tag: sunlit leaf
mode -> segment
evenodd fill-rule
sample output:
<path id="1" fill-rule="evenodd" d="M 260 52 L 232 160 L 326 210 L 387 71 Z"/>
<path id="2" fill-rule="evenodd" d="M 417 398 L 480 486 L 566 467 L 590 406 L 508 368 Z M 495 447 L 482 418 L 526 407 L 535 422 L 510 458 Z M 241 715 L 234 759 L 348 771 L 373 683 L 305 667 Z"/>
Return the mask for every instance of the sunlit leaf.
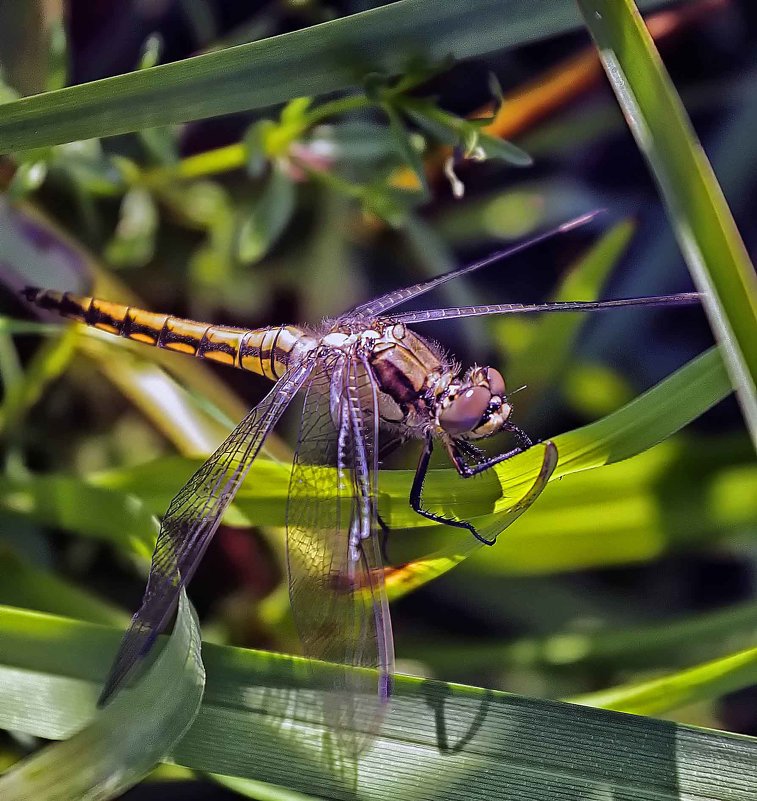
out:
<path id="1" fill-rule="evenodd" d="M 713 699 L 742 688 L 752 686 L 757 683 L 757 648 L 751 648 L 670 675 L 620 686 L 573 698 L 572 702 L 640 715 L 654 715 L 680 708 L 699 701 Z"/>
<path id="2" fill-rule="evenodd" d="M 358 766 L 346 764 L 328 744 L 331 736 L 322 721 L 323 690 L 332 679 L 330 666 L 267 653 L 207 645 L 202 648 L 208 676 L 200 713 L 172 756 L 177 763 L 199 770 L 253 779 L 323 798 L 447 798 L 486 799 L 517 798 L 526 801 L 553 801 L 557 792 L 568 798 L 587 798 L 599 793 L 620 798 L 654 797 L 663 801 L 704 798 L 714 801 L 748 801 L 752 795 L 751 776 L 757 755 L 757 740 L 587 707 L 533 699 L 484 689 L 400 676 L 383 726 L 373 747 L 361 757 Z M 87 624 L 0 608 L 0 725 L 9 726 L 7 698 L 22 672 L 27 678 L 26 692 L 37 695 L 43 689 L 57 716 L 51 721 L 48 710 L 28 703 L 13 712 L 14 728 L 58 738 L 68 731 L 59 721 L 88 719 L 71 687 L 92 696 L 106 668 L 107 656 L 117 644 L 118 633 Z M 175 693 L 168 693 L 157 707 L 160 714 Z M 56 661 L 50 659 L 52 642 L 56 645 Z"/>

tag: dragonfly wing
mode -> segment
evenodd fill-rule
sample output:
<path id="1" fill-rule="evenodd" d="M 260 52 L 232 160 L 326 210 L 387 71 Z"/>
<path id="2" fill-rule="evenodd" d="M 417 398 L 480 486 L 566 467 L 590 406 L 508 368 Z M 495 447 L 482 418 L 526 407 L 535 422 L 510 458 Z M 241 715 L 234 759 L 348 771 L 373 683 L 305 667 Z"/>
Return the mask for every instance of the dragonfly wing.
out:
<path id="1" fill-rule="evenodd" d="M 333 674 L 337 695 L 329 700 L 329 723 L 340 731 L 362 729 L 370 736 L 380 720 L 380 709 L 388 698 L 393 667 L 393 644 L 379 549 L 375 532 L 376 510 L 376 444 L 378 421 L 375 384 L 370 369 L 359 359 L 336 354 L 320 361 L 306 394 L 299 442 L 291 479 L 287 516 L 288 556 L 291 605 L 296 624 L 307 656 L 351 667 L 378 668 L 378 688 L 375 673 L 336 669 Z"/>
<path id="2" fill-rule="evenodd" d="M 702 294 L 695 292 L 678 293 L 678 294 L 597 301 L 557 301 L 534 304 L 490 304 L 403 312 L 392 316 L 392 319 L 409 324 L 435 321 L 445 319 L 455 319 L 478 316 L 512 314 L 525 314 L 547 312 L 569 312 L 604 311 L 627 307 L 660 307 L 701 304 Z"/>
<path id="3" fill-rule="evenodd" d="M 602 211 L 596 211 L 580 216 L 522 242 L 496 252 L 481 260 L 420 283 L 388 293 L 356 307 L 350 314 L 369 317 L 385 315 L 391 309 L 418 297 L 451 280 L 481 269 L 525 250 L 539 243 L 587 223 L 594 219 Z"/>
<path id="4" fill-rule="evenodd" d="M 308 360 L 288 370 L 263 400 L 251 411 L 173 499 L 162 522 L 141 607 L 134 616 L 122 642 L 100 697 L 99 704 L 104 704 L 123 683 L 135 667 L 149 651 L 156 638 L 167 625 L 175 609 L 181 588 L 190 580 L 220 523 L 222 517 L 248 472 L 266 437 L 312 370 L 312 362 Z"/>

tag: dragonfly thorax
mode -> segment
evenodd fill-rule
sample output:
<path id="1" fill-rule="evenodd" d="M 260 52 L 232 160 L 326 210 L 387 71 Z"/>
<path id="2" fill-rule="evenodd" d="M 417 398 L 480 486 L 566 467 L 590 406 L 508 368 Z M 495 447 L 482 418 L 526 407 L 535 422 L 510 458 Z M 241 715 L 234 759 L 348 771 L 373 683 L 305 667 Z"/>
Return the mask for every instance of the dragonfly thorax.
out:
<path id="1" fill-rule="evenodd" d="M 512 410 L 506 399 L 504 378 L 495 368 L 475 366 L 461 375 L 458 366 L 450 361 L 436 344 L 417 334 L 402 323 L 386 318 L 375 318 L 362 327 L 354 320 L 338 321 L 321 340 L 323 345 L 345 351 L 355 349 L 361 351 L 375 378 L 381 419 L 385 426 L 398 428 L 403 435 L 423 436 L 429 431 L 437 436 L 476 439 L 490 436 L 502 430 Z"/>

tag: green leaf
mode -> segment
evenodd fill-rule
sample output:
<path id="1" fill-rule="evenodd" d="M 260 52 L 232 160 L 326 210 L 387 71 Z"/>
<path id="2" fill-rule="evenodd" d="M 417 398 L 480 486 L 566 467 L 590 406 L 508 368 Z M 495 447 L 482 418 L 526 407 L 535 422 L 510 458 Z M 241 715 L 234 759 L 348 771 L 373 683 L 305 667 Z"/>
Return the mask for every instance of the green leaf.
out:
<path id="1" fill-rule="evenodd" d="M 107 260 L 115 266 L 143 266 L 152 258 L 155 247 L 155 240 L 159 224 L 159 215 L 153 196 L 144 187 L 135 187 L 126 192 L 121 203 L 119 219 L 114 236 L 106 247 L 105 254 Z"/>
<path id="2" fill-rule="evenodd" d="M 96 801 L 114 798 L 136 783 L 173 750 L 197 715 L 203 693 L 205 676 L 200 656 L 200 640 L 197 622 L 186 595 L 182 592 L 174 631 L 152 667 L 137 685 L 122 692 L 102 710 L 94 711 L 98 686 L 82 679 L 79 671 L 52 677 L 38 664 L 27 664 L 25 668 L 10 667 L 5 651 L 1 672 L 0 715 L 3 727 L 18 729 L 33 716 L 38 720 L 26 733 L 53 738 L 68 737 L 66 741 L 49 746 L 18 764 L 0 778 L 0 795 L 4 801 L 79 801 L 83 798 Z M 11 611 L 10 617 L 16 626 L 11 635 L 15 646 L 33 631 L 30 649 L 38 654 L 44 632 L 64 634 L 52 619 L 30 613 L 20 617 Z M 65 711 L 58 708 L 47 692 L 66 695 Z M 59 653 L 59 648 L 47 641 L 48 654 Z"/>
<path id="3" fill-rule="evenodd" d="M 500 159 L 515 166 L 524 167 L 530 166 L 534 163 L 532 157 L 526 152 L 509 141 L 495 137 L 485 133 L 479 133 L 476 142 L 476 148 L 481 150 L 486 158 L 491 159 Z"/>
<path id="4" fill-rule="evenodd" d="M 59 377 L 68 367 L 75 354 L 76 335 L 73 331 L 59 329 L 55 338 L 45 343 L 34 355 L 20 381 L 12 384 L 6 382 L 6 391 L 0 410 L 0 430 L 12 432 L 21 422 L 23 417 L 40 398 L 49 384 Z M 32 323 L 32 326 L 39 326 L 39 323 Z M 15 330 L 19 331 L 16 324 Z"/>
<path id="5" fill-rule="evenodd" d="M 590 798 L 734 801 L 751 801 L 757 743 L 755 739 L 575 705 L 535 699 L 484 689 L 401 676 L 374 746 L 352 763 L 333 747 L 333 738 L 322 722 L 323 690 L 332 679 L 331 666 L 274 654 L 205 644 L 202 651 L 207 668 L 207 684 L 199 714 L 171 757 L 176 763 L 198 770 L 252 779 L 329 799 L 437 798 L 478 800 L 510 798 L 525 801 Z M 49 737 L 67 736 L 67 720 L 88 720 L 79 697 L 99 684 L 119 635 L 100 626 L 0 608 L 0 725 Z M 10 704 L 22 674 L 29 697 L 44 695 L 47 704 Z M 167 693 L 153 713 L 160 719 L 174 694 Z M 128 725 L 139 725 L 140 717 L 135 714 Z"/>
<path id="6" fill-rule="evenodd" d="M 701 480 L 699 494 L 704 506 L 665 502 L 653 489 L 662 470 L 675 463 L 688 464 L 691 458 L 677 448 L 651 451 L 645 458 L 556 484 L 495 548 L 482 553 L 476 569 L 491 574 L 547 572 L 654 558 L 676 543 L 692 543 L 714 527 L 722 533 L 737 531 L 755 518 L 755 471 L 747 466 Z M 90 477 L 87 482 L 66 476 L 30 476 L 20 481 L 0 480 L 0 505 L 45 523 L 109 542 L 147 559 L 155 542 L 156 526 L 151 514 L 160 514 L 181 485 L 202 462 L 172 457 L 136 467 L 109 471 Z M 729 391 L 728 380 L 715 351 L 690 364 L 618 412 L 590 426 L 555 438 L 562 456 L 556 475 L 586 470 L 640 452 L 710 406 Z M 412 552 L 432 554 L 389 576 L 390 593 L 397 597 L 437 577 L 479 549 L 473 538 L 454 536 L 414 514 L 407 503 L 412 471 L 382 471 L 380 478 L 380 510 L 392 528 L 418 528 L 418 534 L 404 533 L 399 546 L 407 539 Z M 470 483 L 462 482 L 452 469 L 433 470 L 428 482 L 427 500 L 479 525 L 508 525 L 515 500 L 523 495 L 540 462 L 538 447 L 499 470 L 499 481 L 493 477 Z M 226 519 L 240 525 L 283 525 L 288 491 L 289 470 L 285 464 L 259 458 Z M 598 511 L 589 500 L 598 493 L 614 500 L 600 512 L 606 524 L 599 539 L 594 524 Z"/>
<path id="7" fill-rule="evenodd" d="M 693 661 L 711 658 L 715 654 L 725 654 L 737 647 L 751 646 L 757 621 L 757 605 L 749 601 L 707 613 L 701 613 L 640 626 L 627 626 L 621 629 L 615 628 L 583 629 L 572 621 L 566 627 L 542 637 L 529 637 L 503 643 L 498 639 L 470 638 L 462 642 L 444 642 L 437 639 L 411 644 L 413 657 L 429 664 L 442 675 L 464 663 L 469 671 L 486 670 L 494 663 L 500 670 L 507 668 L 548 669 L 553 676 L 559 670 L 572 672 L 593 669 L 598 671 L 668 669 L 687 666 Z"/>
<path id="8" fill-rule="evenodd" d="M 420 152 L 416 148 L 411 134 L 406 128 L 397 112 L 389 102 L 382 103 L 382 109 L 388 118 L 390 131 L 398 153 L 415 175 L 421 188 L 421 197 L 425 199 L 429 196 L 429 188 L 424 164 Z"/>
<path id="9" fill-rule="evenodd" d="M 0 508 L 12 513 L 20 514 L 48 525 L 82 533 L 125 548 L 146 560 L 151 556 L 158 530 L 156 519 L 136 497 L 91 485 L 71 476 L 27 476 L 15 479 L 0 475 Z"/>
<path id="10" fill-rule="evenodd" d="M 46 161 L 39 161 L 33 160 L 21 163 L 18 167 L 8 189 L 8 195 L 16 201 L 35 191 L 43 184 L 47 176 L 48 168 Z"/>
<path id="11" fill-rule="evenodd" d="M 494 571 L 526 572 L 555 570 L 656 557 L 665 545 L 653 500 L 642 493 L 630 498 L 619 496 L 617 510 L 621 540 L 614 545 L 609 536 L 598 541 L 592 523 L 598 512 L 591 506 L 578 510 L 569 488 L 560 484 L 546 493 L 535 507 L 517 523 L 512 535 L 487 552 L 485 565 Z M 553 479 L 613 463 L 648 450 L 729 394 L 731 386 L 716 350 L 699 357 L 627 405 L 595 423 L 554 438 L 560 457 Z M 472 482 L 463 482 L 452 468 L 431 470 L 424 496 L 428 505 L 483 527 L 509 525 L 514 504 L 527 492 L 542 465 L 543 449 L 539 445 Z M 449 570 L 480 547 L 476 541 L 430 523 L 413 512 L 407 501 L 414 471 L 385 470 L 380 473 L 379 511 L 391 529 L 420 529 L 412 545 L 413 554 L 432 554 L 390 577 L 390 592 L 397 597 Z M 168 458 L 130 469 L 107 471 L 89 479 L 101 489 L 135 494 L 159 513 L 182 482 L 200 463 Z M 234 508 L 256 524 L 283 526 L 289 482 L 289 467 L 283 463 L 259 459 L 235 499 Z M 754 504 L 747 503 L 735 508 L 730 496 L 753 498 L 754 471 L 714 480 L 709 490 L 715 517 L 696 512 L 679 518 L 679 530 L 695 534 L 711 520 L 723 530 L 732 530 L 752 519 Z M 659 473 L 660 461 L 677 457 L 663 451 L 637 467 L 629 463 L 627 471 L 643 471 L 651 480 Z M 629 478 L 621 472 L 616 480 L 609 478 L 602 484 L 605 497 L 616 494 Z M 604 474 L 602 470 L 592 478 L 576 477 L 578 497 Z M 575 527 L 566 529 L 563 521 L 580 511 Z M 628 530 L 628 514 L 636 526 Z M 724 492 L 727 500 L 715 502 Z"/>
<path id="12" fill-rule="evenodd" d="M 397 97 L 395 103 L 409 119 L 413 121 L 423 130 L 439 143 L 451 146 L 459 144 L 461 120 L 441 110 L 432 101 L 410 97 Z"/>
<path id="13" fill-rule="evenodd" d="M 739 689 L 757 684 L 757 648 L 751 648 L 672 674 L 650 680 L 619 686 L 573 698 L 572 702 L 640 715 L 655 715 L 701 701 L 714 699 Z"/>
<path id="14" fill-rule="evenodd" d="M 552 438 L 559 454 L 559 462 L 551 477 L 552 481 L 573 473 L 609 465 L 645 451 L 672 434 L 730 393 L 730 384 L 718 352 L 714 349 L 698 357 L 662 382 L 617 411 L 594 423 Z M 424 492 L 426 507 L 453 517 L 470 520 L 478 530 L 494 534 L 502 523 L 509 524 L 514 500 L 522 497 L 531 485 L 542 464 L 543 452 L 539 445 L 489 470 L 473 484 L 461 481 L 453 470 L 431 471 Z M 436 540 L 442 545 L 417 549 L 429 554 L 389 577 L 388 587 L 392 597 L 402 595 L 451 569 L 482 546 L 473 538 L 454 536 L 443 528 Z M 392 481 L 402 480 L 400 471 L 383 471 L 379 488 L 391 496 L 391 505 L 388 509 L 379 502 L 380 513 L 391 529 L 423 525 L 406 502 L 413 473 L 406 473 L 404 489 L 398 491 Z M 395 498 L 405 498 L 404 504 L 396 502 Z M 428 539 L 426 546 L 431 545 L 435 539 Z"/>
<path id="15" fill-rule="evenodd" d="M 294 212 L 296 204 L 296 191 L 291 179 L 279 165 L 274 165 L 261 194 L 257 199 L 252 210 L 242 224 L 239 231 L 238 252 L 240 261 L 245 264 L 252 264 L 263 258 L 285 230 Z"/>
<path id="16" fill-rule="evenodd" d="M 316 96 L 360 85 L 367 72 L 401 73 L 407 65 L 409 52 L 426 64 L 444 61 L 448 56 L 461 59 L 512 47 L 574 29 L 580 21 L 572 0 L 474 0 L 463 4 L 455 2 L 430 3 L 425 0 L 400 0 L 386 5 L 306 29 L 148 69 L 19 100 L 5 105 L 0 123 L 0 153 L 63 142 L 110 135 L 274 105 L 298 96 Z M 661 0 L 647 0 L 644 7 L 662 6 Z"/>
<path id="17" fill-rule="evenodd" d="M 606 71 L 629 125 L 658 185 L 681 249 L 697 286 L 704 294 L 703 303 L 722 351 L 754 442 L 757 440 L 757 278 L 716 178 L 654 44 L 632 0 L 609 4 L 603 0 L 579 0 L 579 5 L 597 46 Z"/>
<path id="18" fill-rule="evenodd" d="M 0 604 L 16 606 L 34 610 L 72 617 L 90 622 L 114 625 L 125 625 L 128 621 L 128 616 L 122 611 L 101 599 L 50 572 L 32 566 L 9 550 L 0 547 Z"/>
<path id="19" fill-rule="evenodd" d="M 140 70 L 152 68 L 159 64 L 164 47 L 163 37 L 158 34 L 152 33 L 147 38 L 143 44 L 141 53 L 137 67 Z"/>

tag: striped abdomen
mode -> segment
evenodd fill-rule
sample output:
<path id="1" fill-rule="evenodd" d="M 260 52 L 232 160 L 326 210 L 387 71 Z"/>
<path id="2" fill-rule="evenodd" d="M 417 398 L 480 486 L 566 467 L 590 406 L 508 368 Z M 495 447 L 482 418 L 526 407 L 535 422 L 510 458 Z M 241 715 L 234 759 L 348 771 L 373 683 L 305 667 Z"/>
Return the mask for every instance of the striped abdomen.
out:
<path id="1" fill-rule="evenodd" d="M 54 311 L 103 331 L 154 346 L 184 353 L 250 371 L 272 379 L 280 377 L 289 364 L 294 353 L 311 348 L 316 342 L 296 326 L 271 327 L 262 329 L 246 329 L 208 324 L 150 312 L 129 306 L 64 292 L 27 287 L 22 293 L 26 299 L 43 309 Z"/>

